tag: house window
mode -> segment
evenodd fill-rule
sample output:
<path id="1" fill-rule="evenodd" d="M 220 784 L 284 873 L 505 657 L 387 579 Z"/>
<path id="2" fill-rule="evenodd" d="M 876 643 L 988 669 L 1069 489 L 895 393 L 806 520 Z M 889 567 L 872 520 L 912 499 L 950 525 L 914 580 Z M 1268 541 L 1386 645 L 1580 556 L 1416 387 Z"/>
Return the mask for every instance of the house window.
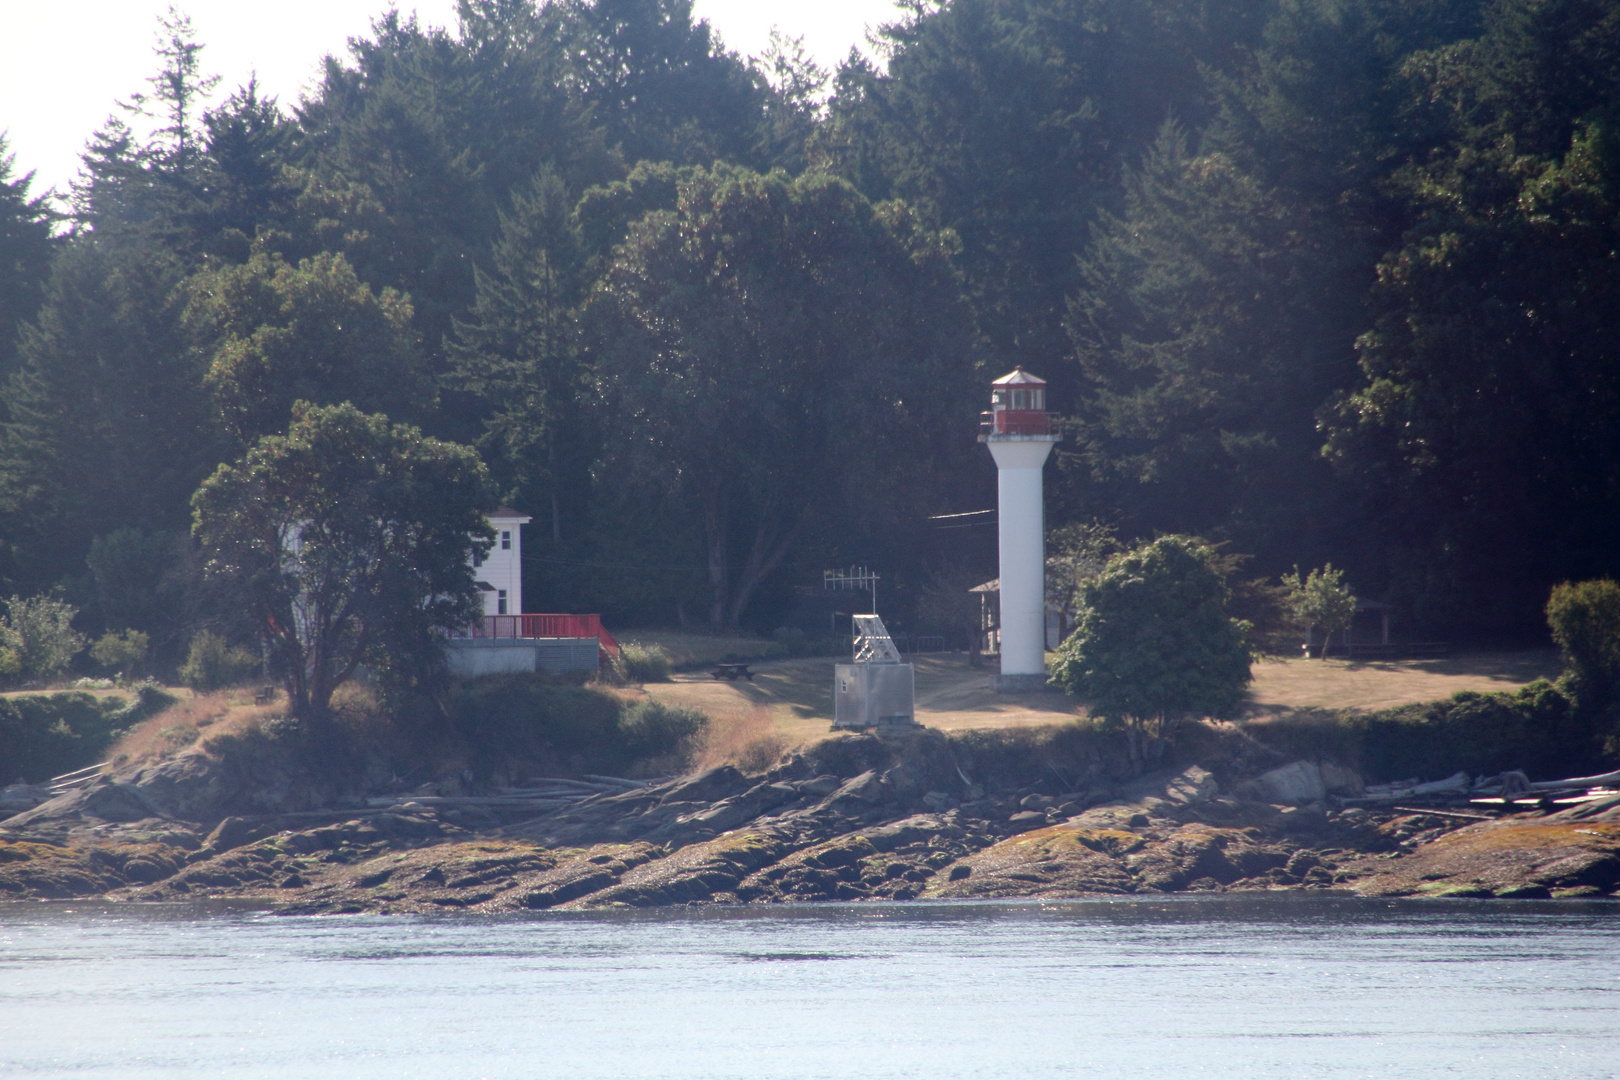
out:
<path id="1" fill-rule="evenodd" d="M 497 614 L 503 615 L 507 614 L 507 609 L 508 603 L 506 590 L 497 590 Z"/>
<path id="2" fill-rule="evenodd" d="M 508 551 L 511 547 L 511 532 L 503 530 L 500 535 L 500 548 Z"/>

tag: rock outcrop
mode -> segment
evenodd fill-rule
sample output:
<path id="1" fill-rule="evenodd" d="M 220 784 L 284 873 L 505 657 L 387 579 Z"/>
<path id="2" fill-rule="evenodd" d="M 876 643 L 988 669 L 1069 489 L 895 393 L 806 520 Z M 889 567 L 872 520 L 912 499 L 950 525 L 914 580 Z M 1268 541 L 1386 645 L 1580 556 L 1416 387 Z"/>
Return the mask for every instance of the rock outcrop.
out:
<path id="1" fill-rule="evenodd" d="M 1620 801 L 1478 823 L 1453 816 L 1329 808 L 1320 795 L 1360 783 L 1349 771 L 1299 761 L 1228 791 L 1198 765 L 1121 783 L 1094 775 L 1074 785 L 1056 772 L 1044 787 L 989 791 L 959 764 L 938 732 L 893 740 L 865 737 L 831 740 L 753 777 L 728 766 L 654 785 L 576 785 L 579 796 L 435 795 L 341 806 L 310 774 L 273 762 L 251 792 L 237 791 L 198 755 L 99 781 L 11 817 L 0 832 L 0 898 L 30 899 L 105 896 L 136 901 L 239 896 L 292 912 L 509 911 L 743 903 L 990 898 L 1059 898 L 1183 892 L 1336 889 L 1378 896 L 1578 897 L 1614 895 L 1620 887 Z"/>

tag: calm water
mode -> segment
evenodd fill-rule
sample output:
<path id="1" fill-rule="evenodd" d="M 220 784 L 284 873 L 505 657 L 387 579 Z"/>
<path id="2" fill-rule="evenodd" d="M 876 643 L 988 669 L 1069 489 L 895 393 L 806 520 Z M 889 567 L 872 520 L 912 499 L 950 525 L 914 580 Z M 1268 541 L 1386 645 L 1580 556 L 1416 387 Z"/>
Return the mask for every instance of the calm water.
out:
<path id="1" fill-rule="evenodd" d="M 512 919 L 288 918 L 230 909 L 0 906 L 0 1076 L 307 1078 L 730 1078 L 1355 1077 L 1584 1078 L 1620 1076 L 1620 906 L 1224 899 L 1213 901 L 1064 903 L 1059 905 L 852 906 Z"/>

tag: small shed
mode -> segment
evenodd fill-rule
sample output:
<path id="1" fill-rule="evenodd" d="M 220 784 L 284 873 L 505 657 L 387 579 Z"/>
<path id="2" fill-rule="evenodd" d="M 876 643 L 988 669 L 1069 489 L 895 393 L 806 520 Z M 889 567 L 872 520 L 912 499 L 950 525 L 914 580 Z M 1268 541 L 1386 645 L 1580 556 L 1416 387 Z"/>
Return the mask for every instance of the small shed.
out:
<path id="1" fill-rule="evenodd" d="M 1351 623 L 1329 644 L 1329 654 L 1339 650 L 1348 651 L 1355 648 L 1377 649 L 1391 646 L 1390 615 L 1394 606 L 1380 601 L 1357 598 Z M 1324 642 L 1324 636 L 1318 627 L 1313 626 L 1308 629 L 1304 649 L 1307 655 L 1319 655 Z"/>
<path id="2" fill-rule="evenodd" d="M 969 591 L 980 599 L 980 611 L 978 623 L 978 650 L 986 654 L 998 654 L 1000 650 L 1000 579 L 996 578 L 973 587 Z M 1045 607 L 1045 648 L 1055 651 L 1072 630 L 1074 621 L 1072 615 L 1049 603 Z"/>

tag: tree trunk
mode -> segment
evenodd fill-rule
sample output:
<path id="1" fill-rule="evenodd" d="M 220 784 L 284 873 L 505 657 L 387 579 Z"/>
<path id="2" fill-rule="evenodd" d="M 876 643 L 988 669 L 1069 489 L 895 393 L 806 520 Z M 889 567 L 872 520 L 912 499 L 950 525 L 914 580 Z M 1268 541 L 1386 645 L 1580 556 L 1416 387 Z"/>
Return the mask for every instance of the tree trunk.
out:
<path id="1" fill-rule="evenodd" d="M 1161 713 L 1153 722 L 1153 731 L 1147 756 L 1147 763 L 1150 768 L 1157 768 L 1162 761 L 1166 742 L 1166 733 L 1167 723 L 1165 714 Z"/>
<path id="2" fill-rule="evenodd" d="M 754 588 L 780 564 L 795 542 L 807 515 L 807 509 L 797 514 L 797 518 L 781 538 L 773 543 L 768 538 L 768 524 L 762 524 L 757 531 L 741 576 L 734 590 L 727 616 L 727 628 L 738 629 L 741 613 L 745 609 Z"/>
<path id="3" fill-rule="evenodd" d="M 720 633 L 725 627 L 725 616 L 728 605 L 727 535 L 729 524 L 725 496 L 717 487 L 704 492 L 702 499 L 704 514 L 709 582 L 712 592 L 710 622 L 712 629 Z"/>
<path id="4" fill-rule="evenodd" d="M 1140 720 L 1130 717 L 1126 722 L 1126 731 L 1129 762 L 1133 776 L 1140 776 L 1145 771 L 1142 744 L 1143 734 Z"/>

